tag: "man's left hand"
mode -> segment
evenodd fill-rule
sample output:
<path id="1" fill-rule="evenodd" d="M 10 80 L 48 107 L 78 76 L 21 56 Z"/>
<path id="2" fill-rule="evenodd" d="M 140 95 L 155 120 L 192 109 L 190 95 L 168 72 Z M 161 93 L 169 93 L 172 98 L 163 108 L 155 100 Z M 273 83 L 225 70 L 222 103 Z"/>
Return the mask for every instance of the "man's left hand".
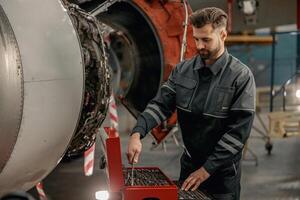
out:
<path id="1" fill-rule="evenodd" d="M 183 190 L 188 191 L 191 187 L 192 189 L 190 190 L 194 191 L 199 187 L 201 183 L 208 179 L 210 175 L 204 168 L 205 167 L 201 167 L 201 168 L 190 174 L 190 175 L 184 182 L 181 188 L 181 190 Z"/>

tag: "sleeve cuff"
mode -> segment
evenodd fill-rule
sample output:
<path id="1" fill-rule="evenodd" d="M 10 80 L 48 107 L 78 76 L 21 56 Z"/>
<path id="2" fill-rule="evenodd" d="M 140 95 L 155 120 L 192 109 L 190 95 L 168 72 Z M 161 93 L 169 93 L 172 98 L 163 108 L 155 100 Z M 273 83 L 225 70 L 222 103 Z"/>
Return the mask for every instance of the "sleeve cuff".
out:
<path id="1" fill-rule="evenodd" d="M 133 128 L 131 133 L 130 136 L 134 133 L 138 132 L 139 134 L 140 132 L 140 137 L 141 139 L 145 137 L 146 136 L 146 132 L 145 131 L 142 127 L 138 126 L 137 126 Z"/>
<path id="2" fill-rule="evenodd" d="M 206 171 L 211 175 L 217 170 L 217 168 L 214 164 L 213 166 L 213 162 L 209 160 L 207 160 L 204 164 L 203 166 Z"/>

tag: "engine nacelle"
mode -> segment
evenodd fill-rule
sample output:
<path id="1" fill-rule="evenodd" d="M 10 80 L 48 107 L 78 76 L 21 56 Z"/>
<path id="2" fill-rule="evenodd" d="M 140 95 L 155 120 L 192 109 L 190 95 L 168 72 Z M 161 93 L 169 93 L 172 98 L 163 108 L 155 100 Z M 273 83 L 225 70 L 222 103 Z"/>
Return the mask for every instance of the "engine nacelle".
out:
<path id="1" fill-rule="evenodd" d="M 0 195 L 13 190 L 28 190 L 52 171 L 61 159 L 70 143 L 69 152 L 82 151 L 89 147 L 94 142 L 95 131 L 105 118 L 109 97 L 109 75 L 106 63 L 103 40 L 95 20 L 89 18 L 75 6 L 69 7 L 58 0 L 45 1 L 33 0 L 22 1 L 18 0 L 0 0 L 0 153 Z"/>

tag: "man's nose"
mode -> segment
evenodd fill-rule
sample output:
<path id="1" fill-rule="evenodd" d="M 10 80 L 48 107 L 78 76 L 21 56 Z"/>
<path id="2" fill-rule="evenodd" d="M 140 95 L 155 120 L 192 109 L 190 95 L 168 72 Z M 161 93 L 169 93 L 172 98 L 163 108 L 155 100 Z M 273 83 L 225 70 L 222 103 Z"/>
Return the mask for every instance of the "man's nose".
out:
<path id="1" fill-rule="evenodd" d="M 199 49 L 204 49 L 205 47 L 204 43 L 199 41 L 196 43 L 197 49 L 201 50 Z"/>

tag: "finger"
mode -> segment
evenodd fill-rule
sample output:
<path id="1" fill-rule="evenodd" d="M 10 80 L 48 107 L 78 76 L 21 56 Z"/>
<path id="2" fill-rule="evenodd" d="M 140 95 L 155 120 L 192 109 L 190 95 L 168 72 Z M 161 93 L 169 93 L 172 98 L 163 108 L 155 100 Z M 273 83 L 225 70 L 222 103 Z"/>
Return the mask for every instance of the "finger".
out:
<path id="1" fill-rule="evenodd" d="M 139 151 L 135 151 L 134 155 L 133 156 L 133 163 L 137 163 L 139 159 L 140 152 Z"/>
<path id="2" fill-rule="evenodd" d="M 127 155 L 127 159 L 129 164 L 131 164 L 132 160 L 132 157 L 130 153 L 125 154 Z"/>
<path id="3" fill-rule="evenodd" d="M 128 163 L 131 164 L 132 164 L 134 157 L 134 152 L 131 148 L 131 150 L 128 150 L 127 155 Z"/>
<path id="4" fill-rule="evenodd" d="M 127 151 L 126 156 L 129 164 L 130 158 L 129 153 Z"/>
<path id="5" fill-rule="evenodd" d="M 196 180 L 194 179 L 192 179 L 187 185 L 185 189 L 185 191 L 187 191 L 195 184 Z"/>
<path id="6" fill-rule="evenodd" d="M 188 177 L 184 182 L 182 185 L 181 190 L 185 190 L 185 189 L 191 178 L 192 177 Z"/>
<path id="7" fill-rule="evenodd" d="M 191 190 L 192 191 L 194 191 L 200 186 L 201 182 L 200 180 L 196 182 L 194 186 Z"/>

